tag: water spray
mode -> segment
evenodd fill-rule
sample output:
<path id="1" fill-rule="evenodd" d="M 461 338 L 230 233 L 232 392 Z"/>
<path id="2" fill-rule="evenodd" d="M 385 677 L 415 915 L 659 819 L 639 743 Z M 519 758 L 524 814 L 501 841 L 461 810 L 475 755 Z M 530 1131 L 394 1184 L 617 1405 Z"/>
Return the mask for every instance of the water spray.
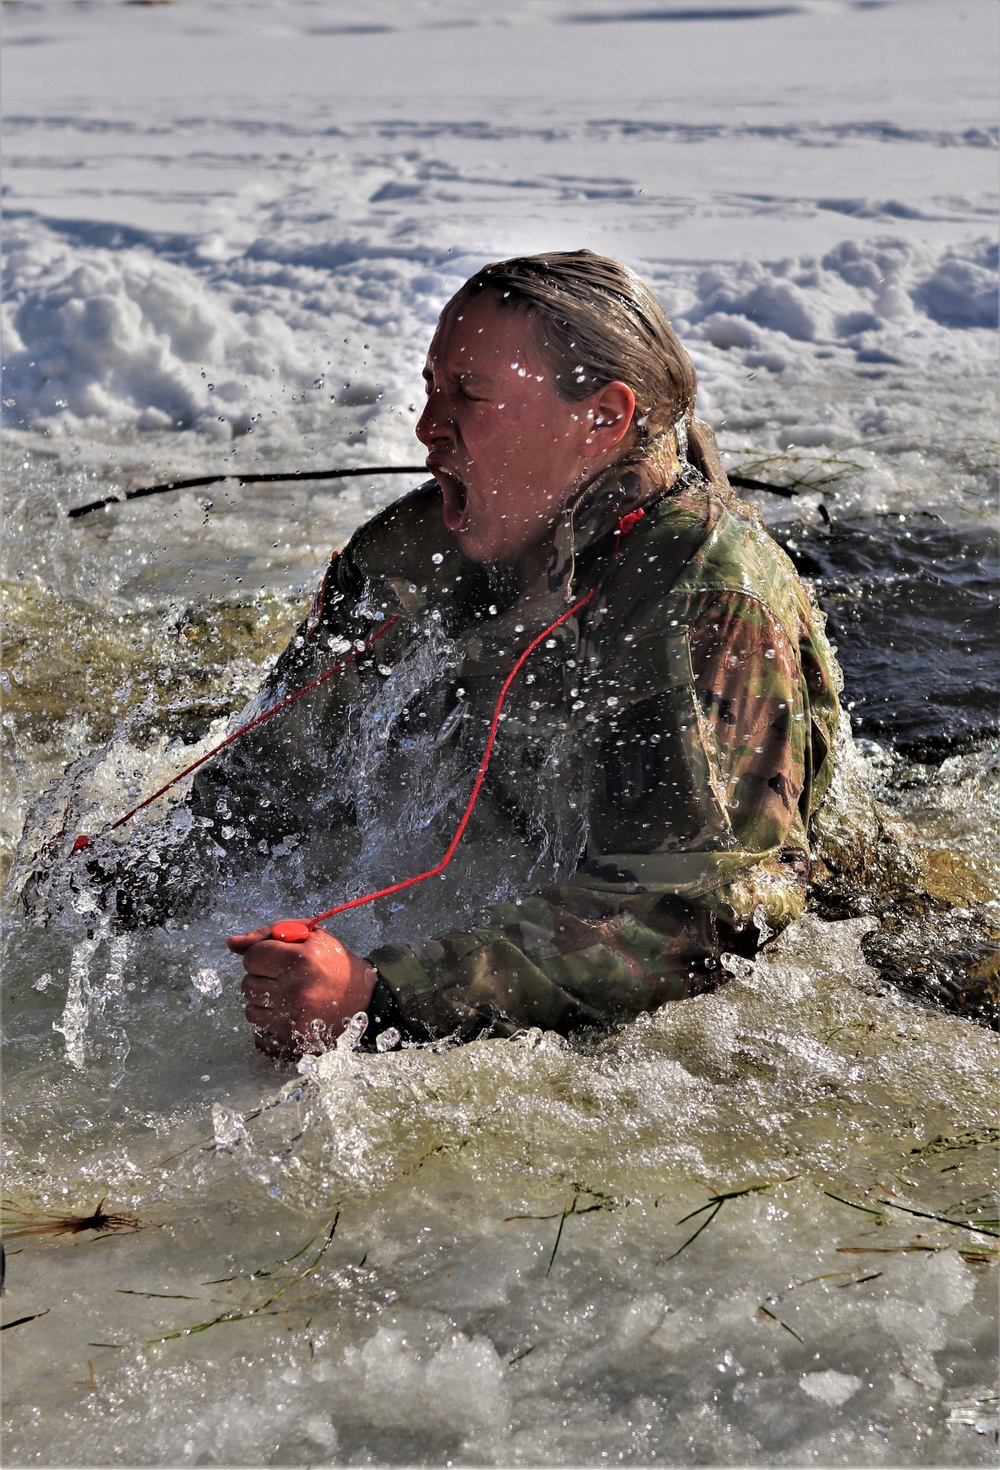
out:
<path id="1" fill-rule="evenodd" d="M 106 835 L 123 825 L 187 777 L 203 766 L 222 751 L 324 683 L 357 659 L 399 619 L 393 615 L 348 655 L 316 679 L 286 697 L 245 724 L 170 779 L 149 796 L 107 826 L 101 835 Z M 75 839 L 71 853 L 84 850 L 93 845 L 95 837 L 81 833 Z"/>
<path id="2" fill-rule="evenodd" d="M 464 834 L 478 799 L 491 757 L 504 703 L 513 681 L 535 649 L 557 629 L 589 603 L 597 593 L 592 589 L 532 639 L 519 655 L 498 694 L 487 739 L 469 799 L 445 853 L 439 862 L 430 869 L 380 889 L 344 902 L 329 909 L 309 920 L 281 920 L 271 927 L 271 938 L 288 943 L 304 943 L 322 921 L 338 914 L 370 903 L 406 889 L 442 873 L 450 862 Z"/>
<path id="3" fill-rule="evenodd" d="M 271 937 L 286 943 L 304 943 L 323 920 L 404 890 L 442 873 L 449 864 L 466 830 L 479 797 L 491 758 L 506 699 L 513 682 L 528 659 L 547 638 L 594 599 L 597 588 L 592 588 L 550 623 L 529 642 L 517 657 L 498 694 L 485 746 L 467 804 L 443 857 L 432 868 L 388 886 L 341 903 L 307 920 L 280 920 L 272 926 Z M 355 661 L 399 620 L 394 614 L 344 658 L 317 678 L 283 699 L 243 725 L 105 828 L 103 836 L 121 827 L 179 783 L 244 736 L 281 712 Z M 614 531 L 614 547 L 645 515 L 641 507 L 620 517 Z M 73 843 L 71 855 L 90 848 L 96 839 L 88 834 L 79 834 Z"/>

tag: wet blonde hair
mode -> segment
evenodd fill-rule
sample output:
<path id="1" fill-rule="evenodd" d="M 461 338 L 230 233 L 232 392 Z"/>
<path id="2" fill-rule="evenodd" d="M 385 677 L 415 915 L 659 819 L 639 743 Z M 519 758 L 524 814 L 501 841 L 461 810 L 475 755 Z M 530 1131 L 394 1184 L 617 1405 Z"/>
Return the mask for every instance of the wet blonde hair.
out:
<path id="1" fill-rule="evenodd" d="M 553 370 L 556 389 L 567 401 L 580 401 L 607 382 L 622 381 L 632 389 L 636 400 L 633 422 L 639 444 L 676 428 L 679 451 L 714 481 L 722 472 L 711 430 L 694 417 L 697 377 L 693 363 L 651 287 L 622 263 L 585 249 L 512 258 L 484 266 L 459 289 L 446 311 L 487 291 L 501 309 L 528 311 L 533 318 L 537 343 Z"/>

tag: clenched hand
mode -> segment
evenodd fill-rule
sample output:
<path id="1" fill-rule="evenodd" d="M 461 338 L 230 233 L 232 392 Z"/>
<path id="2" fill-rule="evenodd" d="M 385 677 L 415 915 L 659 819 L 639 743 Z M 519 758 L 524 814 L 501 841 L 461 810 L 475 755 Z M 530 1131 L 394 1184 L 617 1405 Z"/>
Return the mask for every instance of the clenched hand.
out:
<path id="1" fill-rule="evenodd" d="M 289 943 L 273 939 L 270 925 L 227 939 L 229 951 L 242 955 L 246 973 L 242 984 L 246 1017 L 254 1027 L 256 1047 L 274 1057 L 293 1059 L 305 1053 L 326 1050 L 342 1034 L 345 1020 L 368 1007 L 377 977 L 375 970 L 324 930 L 315 928 L 303 943 Z"/>

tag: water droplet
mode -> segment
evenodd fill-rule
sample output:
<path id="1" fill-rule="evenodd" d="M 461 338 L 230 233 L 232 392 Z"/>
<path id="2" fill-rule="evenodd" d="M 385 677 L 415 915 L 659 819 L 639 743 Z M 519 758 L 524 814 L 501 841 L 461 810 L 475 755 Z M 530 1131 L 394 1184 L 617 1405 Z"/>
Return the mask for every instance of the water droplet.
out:
<path id="1" fill-rule="evenodd" d="M 757 905 L 753 911 L 753 922 L 759 933 L 759 943 L 762 947 L 776 932 L 769 926 L 765 909 L 762 905 Z"/>
<path id="2" fill-rule="evenodd" d="M 222 980 L 217 971 L 207 967 L 199 970 L 192 976 L 192 984 L 199 993 L 207 998 L 216 998 L 222 994 L 223 986 Z"/>
<path id="3" fill-rule="evenodd" d="M 216 1147 L 223 1151 L 230 1152 L 248 1139 L 244 1118 L 241 1114 L 216 1102 L 212 1107 L 212 1123 Z"/>
<path id="4" fill-rule="evenodd" d="M 336 1048 L 340 1051 L 353 1051 L 358 1048 L 368 1025 L 368 1017 L 364 1011 L 360 1011 L 350 1018 L 345 1018 L 343 1035 L 336 1041 Z"/>

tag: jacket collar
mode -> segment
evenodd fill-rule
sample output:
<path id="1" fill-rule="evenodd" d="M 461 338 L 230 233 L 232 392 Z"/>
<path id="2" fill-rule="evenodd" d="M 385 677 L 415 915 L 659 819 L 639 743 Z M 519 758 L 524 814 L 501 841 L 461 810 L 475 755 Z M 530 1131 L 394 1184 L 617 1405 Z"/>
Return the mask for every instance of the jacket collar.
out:
<path id="1" fill-rule="evenodd" d="M 566 603 L 573 600 L 577 556 L 603 537 L 612 533 L 623 516 L 643 507 L 671 489 L 680 478 L 683 472 L 675 430 L 669 430 L 631 451 L 623 458 L 585 484 L 567 507 L 556 527 L 551 554 L 543 576 L 524 592 L 532 600 L 542 592 L 546 601 L 561 591 Z"/>

